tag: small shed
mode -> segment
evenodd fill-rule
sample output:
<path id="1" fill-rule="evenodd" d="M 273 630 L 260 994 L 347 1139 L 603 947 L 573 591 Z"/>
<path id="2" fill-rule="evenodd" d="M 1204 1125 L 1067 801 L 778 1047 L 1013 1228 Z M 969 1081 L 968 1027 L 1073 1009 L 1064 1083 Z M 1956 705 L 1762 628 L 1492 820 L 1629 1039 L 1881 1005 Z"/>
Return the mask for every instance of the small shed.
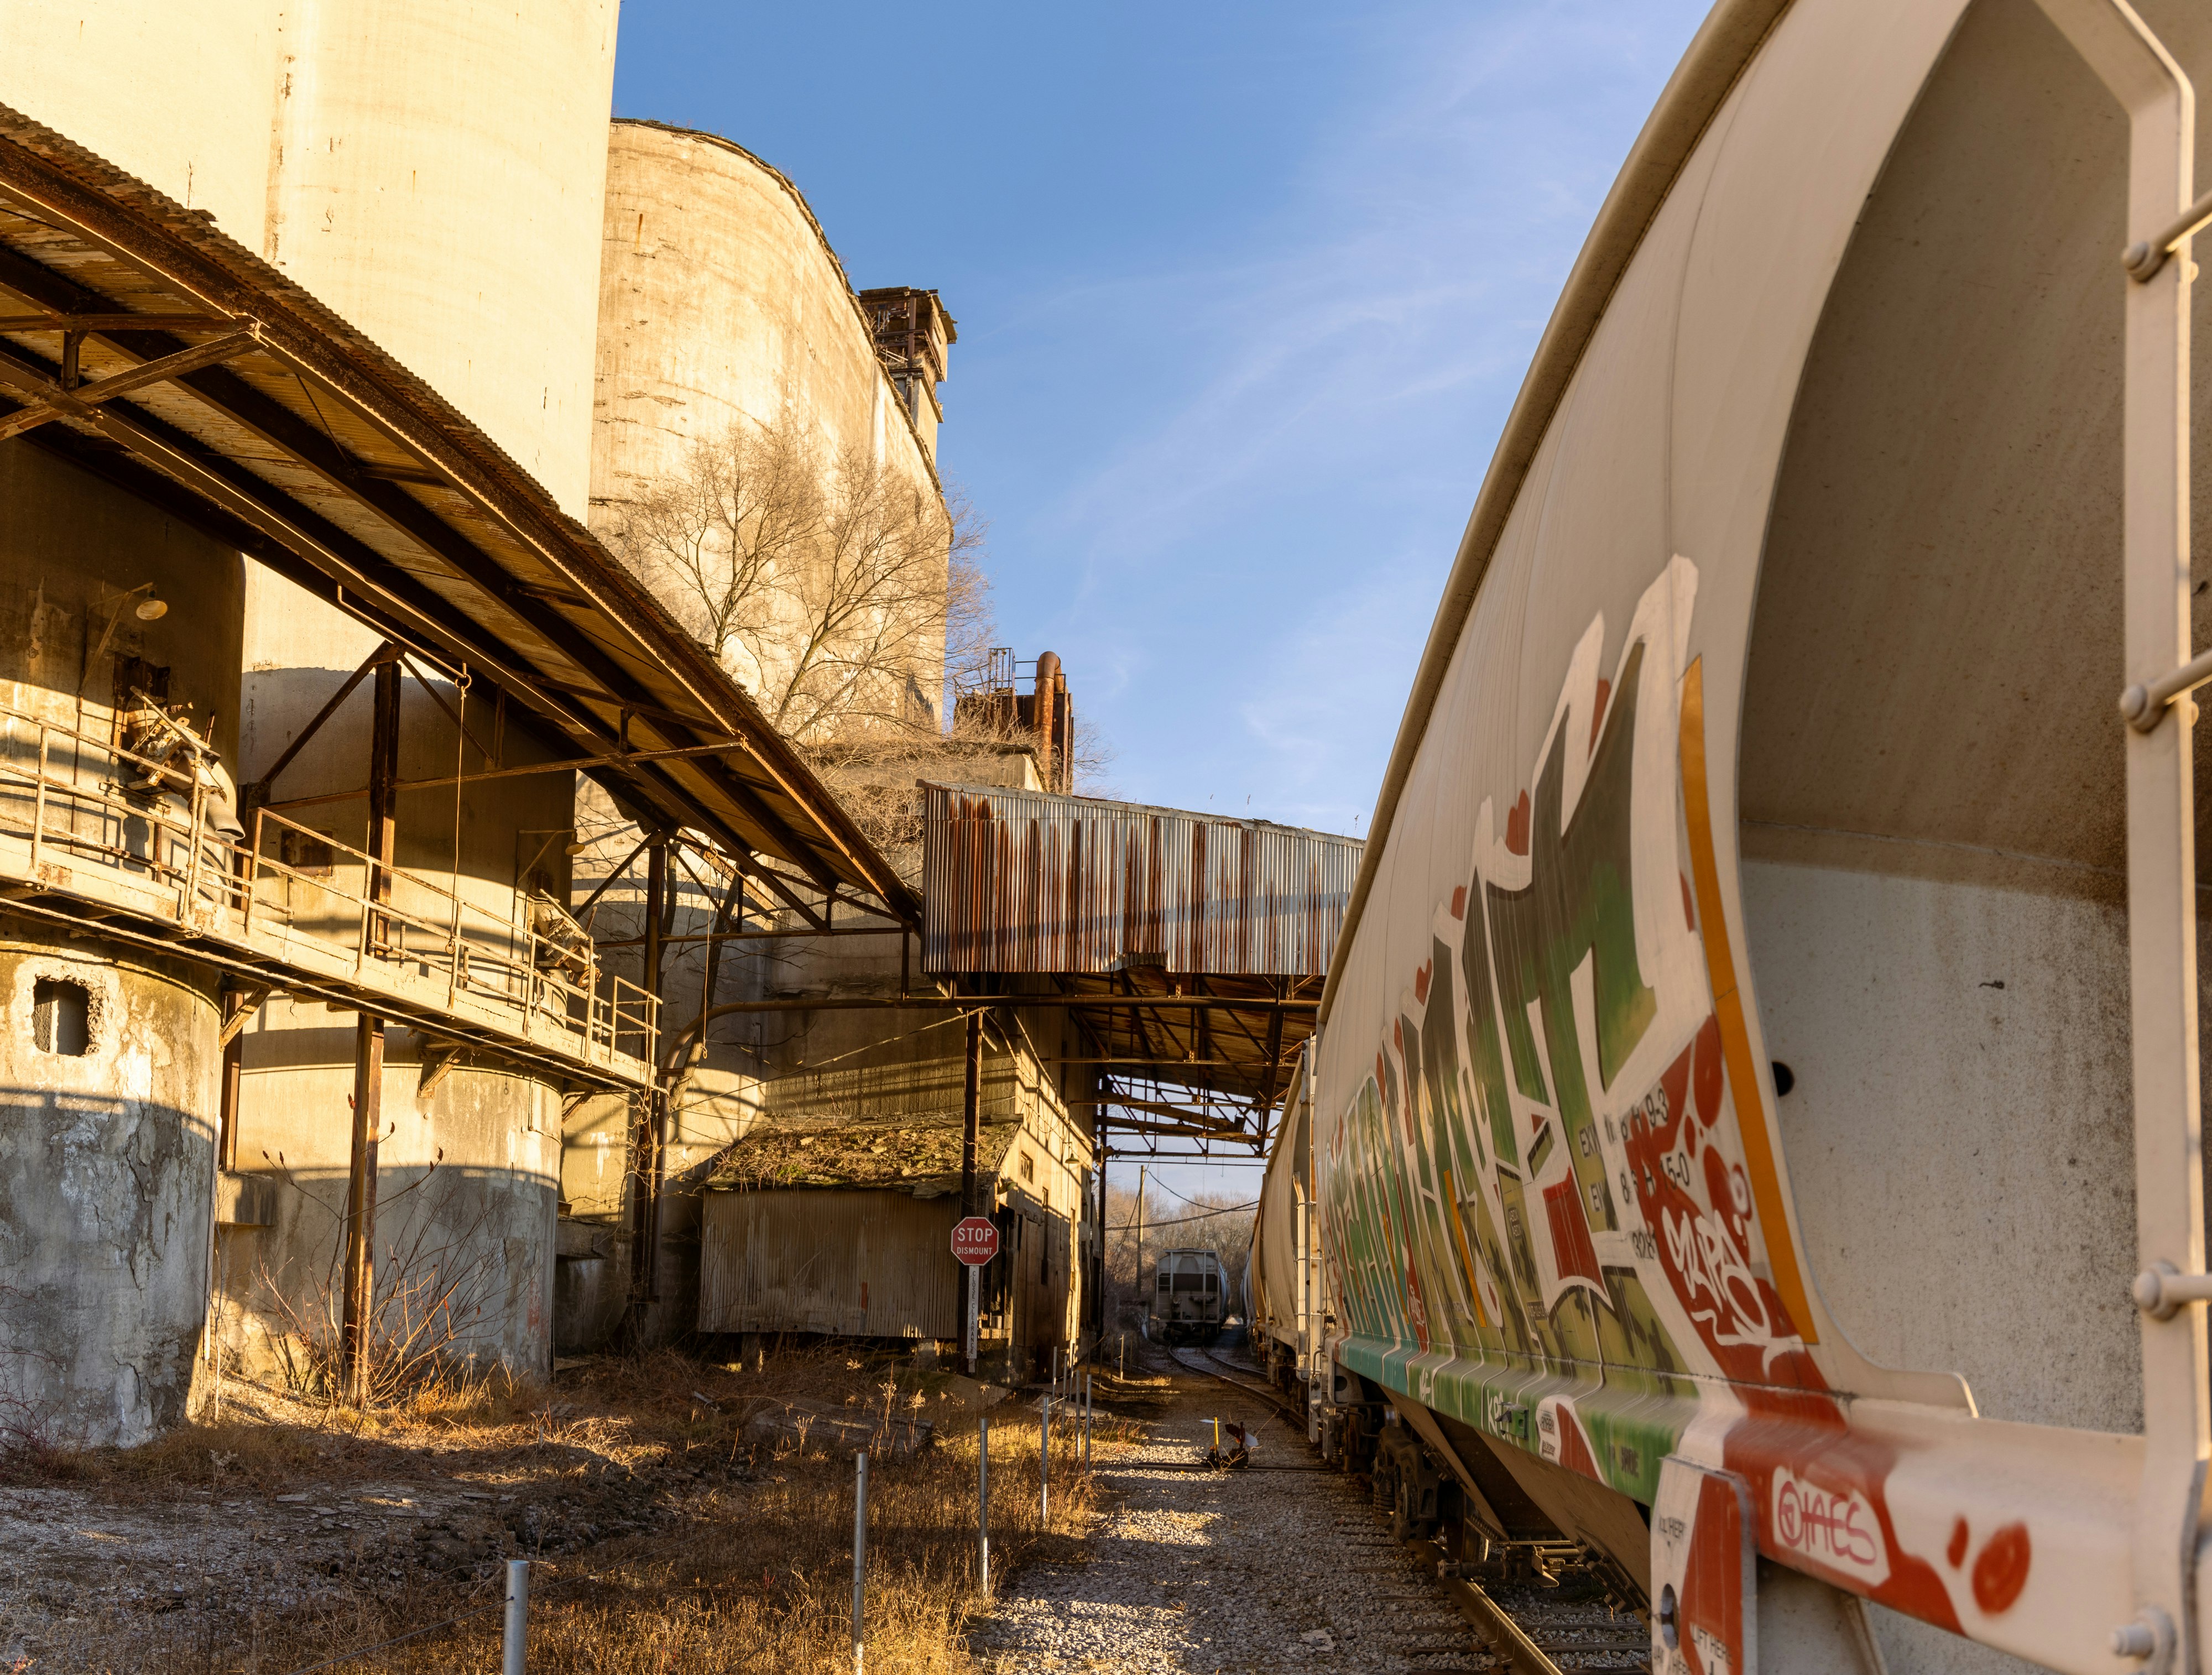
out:
<path id="1" fill-rule="evenodd" d="M 951 1253 L 950 1233 L 959 1215 L 963 1129 L 958 1116 L 764 1123 L 728 1148 L 708 1180 L 702 1211 L 699 1330 L 714 1333 L 805 1334 L 957 1344 L 964 1276 Z M 1000 1255 L 983 1270 L 979 1335 L 993 1363 L 1012 1357 L 1027 1363 L 1073 1338 L 1075 1255 L 1094 1193 L 1089 1168 L 1070 1173 L 1045 1115 L 988 1118 L 979 1125 L 978 1191 L 1001 1235 Z"/>

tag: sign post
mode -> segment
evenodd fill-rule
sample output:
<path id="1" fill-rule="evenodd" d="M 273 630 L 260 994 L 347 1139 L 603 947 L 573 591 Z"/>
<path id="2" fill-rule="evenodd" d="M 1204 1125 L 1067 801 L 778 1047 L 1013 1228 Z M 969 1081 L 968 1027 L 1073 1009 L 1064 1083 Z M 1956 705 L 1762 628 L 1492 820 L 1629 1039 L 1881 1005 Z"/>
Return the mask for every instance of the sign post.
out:
<path id="1" fill-rule="evenodd" d="M 981 1269 L 996 1255 L 1000 1242 L 999 1229 L 988 1217 L 970 1214 L 955 1224 L 950 1237 L 952 1255 L 967 1268 L 963 1343 L 967 1375 L 975 1377 L 978 1351 L 978 1322 Z"/>

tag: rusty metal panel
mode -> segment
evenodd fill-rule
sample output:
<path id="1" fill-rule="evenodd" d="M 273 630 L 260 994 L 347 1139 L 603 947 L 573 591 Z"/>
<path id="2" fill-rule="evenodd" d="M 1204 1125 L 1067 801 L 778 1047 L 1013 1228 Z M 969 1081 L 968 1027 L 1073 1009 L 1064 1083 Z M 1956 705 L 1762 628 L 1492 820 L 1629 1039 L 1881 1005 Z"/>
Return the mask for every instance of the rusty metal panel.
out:
<path id="1" fill-rule="evenodd" d="M 842 1336 L 952 1339 L 959 1335 L 959 1267 L 949 1247 L 958 1203 L 950 1199 L 919 1200 L 900 1191 L 803 1190 L 711 1192 L 703 1196 L 699 1330 L 705 1332 L 805 1332 Z"/>
<path id="2" fill-rule="evenodd" d="M 924 962 L 928 971 L 1101 974 L 1148 965 L 1178 973 L 1300 977 L 1324 975 L 1360 861 L 1358 840 L 1253 821 L 1021 790 L 931 786 L 926 789 Z"/>

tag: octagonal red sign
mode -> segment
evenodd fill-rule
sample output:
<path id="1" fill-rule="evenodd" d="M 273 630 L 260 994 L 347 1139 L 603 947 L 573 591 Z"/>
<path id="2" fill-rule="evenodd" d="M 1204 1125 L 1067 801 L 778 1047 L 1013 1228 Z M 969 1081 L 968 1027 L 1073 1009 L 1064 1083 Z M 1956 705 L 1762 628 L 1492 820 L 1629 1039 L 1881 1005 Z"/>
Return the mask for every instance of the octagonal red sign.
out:
<path id="1" fill-rule="evenodd" d="M 997 1253 L 1000 1243 L 999 1229 L 988 1218 L 972 1215 L 957 1223 L 951 1231 L 951 1246 L 952 1254 L 963 1265 L 979 1266 L 988 1264 Z"/>

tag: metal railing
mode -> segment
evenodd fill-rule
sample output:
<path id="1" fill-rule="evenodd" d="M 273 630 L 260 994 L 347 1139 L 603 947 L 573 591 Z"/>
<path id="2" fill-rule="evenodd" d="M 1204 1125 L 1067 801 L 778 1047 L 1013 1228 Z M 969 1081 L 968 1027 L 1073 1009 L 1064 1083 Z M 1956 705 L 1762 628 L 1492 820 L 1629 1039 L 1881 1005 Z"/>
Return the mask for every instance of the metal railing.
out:
<path id="1" fill-rule="evenodd" d="M 638 984 L 605 968 L 597 949 L 568 919 L 501 889 L 513 906 L 503 913 L 467 898 L 457 875 L 446 883 L 264 809 L 241 837 L 218 828 L 229 799 L 207 771 L 139 754 L 70 725 L 0 704 L 0 871 L 16 844 L 27 884 L 96 898 L 281 961 L 292 953 L 305 974 L 426 1004 L 583 1061 L 610 1065 L 617 1055 L 652 1063 L 659 1002 Z"/>

